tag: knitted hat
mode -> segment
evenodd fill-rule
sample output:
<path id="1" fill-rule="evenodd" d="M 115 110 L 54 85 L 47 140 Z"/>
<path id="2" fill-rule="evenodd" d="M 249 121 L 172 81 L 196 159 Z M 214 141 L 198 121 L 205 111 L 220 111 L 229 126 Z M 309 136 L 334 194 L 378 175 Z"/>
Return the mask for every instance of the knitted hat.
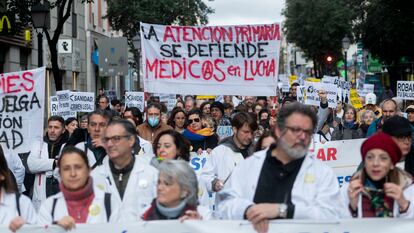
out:
<path id="1" fill-rule="evenodd" d="M 400 149 L 390 136 L 382 132 L 380 132 L 373 135 L 366 140 L 365 140 L 361 146 L 361 150 L 362 160 L 365 161 L 365 158 L 368 152 L 373 149 L 381 149 L 387 152 L 390 157 L 392 162 L 394 165 L 401 160 L 402 156 L 402 153 Z"/>
<path id="2" fill-rule="evenodd" d="M 210 111 L 214 108 L 218 108 L 222 113 L 224 116 L 224 106 L 221 102 L 217 101 L 213 102 L 210 106 Z"/>
<path id="3" fill-rule="evenodd" d="M 387 134 L 391 136 L 399 137 L 406 136 L 410 136 L 412 133 L 410 122 L 405 118 L 397 115 L 390 118 L 385 121 L 382 127 L 382 131 Z"/>

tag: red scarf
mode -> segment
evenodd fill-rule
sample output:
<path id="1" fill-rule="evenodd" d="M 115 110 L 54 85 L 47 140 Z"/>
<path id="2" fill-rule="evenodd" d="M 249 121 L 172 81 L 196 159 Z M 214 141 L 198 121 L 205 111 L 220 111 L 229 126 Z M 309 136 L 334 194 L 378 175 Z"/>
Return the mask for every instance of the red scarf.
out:
<path id="1" fill-rule="evenodd" d="M 94 197 L 93 185 L 93 181 L 90 176 L 85 186 L 75 191 L 71 191 L 65 188 L 62 181 L 60 184 L 60 190 L 63 194 L 64 197 L 67 204 L 67 208 L 69 215 L 74 219 L 76 223 L 86 223 L 89 212 L 89 208 L 95 196 Z"/>

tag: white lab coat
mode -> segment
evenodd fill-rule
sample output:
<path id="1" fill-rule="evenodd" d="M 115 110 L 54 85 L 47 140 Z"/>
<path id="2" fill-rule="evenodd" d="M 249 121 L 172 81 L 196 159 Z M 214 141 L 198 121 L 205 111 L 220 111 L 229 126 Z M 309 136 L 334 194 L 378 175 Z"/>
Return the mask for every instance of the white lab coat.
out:
<path id="1" fill-rule="evenodd" d="M 21 193 L 25 191 L 24 182 L 25 172 L 25 168 L 18 154 L 10 150 L 11 151 L 4 151 L 5 158 L 9 169 L 11 170 L 16 180 L 18 190 Z"/>
<path id="2" fill-rule="evenodd" d="M 154 154 L 151 142 L 148 141 L 139 136 L 136 137 L 138 137 L 141 149 L 142 150 L 137 153 L 140 155 L 147 154 L 151 155 L 155 155 Z"/>
<path id="3" fill-rule="evenodd" d="M 107 156 L 103 162 L 104 163 L 93 170 L 92 175 L 94 181 L 94 185 L 100 188 L 104 188 L 105 192 L 111 193 L 115 198 L 120 209 L 120 211 L 125 213 L 123 220 L 128 221 L 126 220 L 136 219 L 143 214 L 146 209 L 150 206 L 151 202 L 156 196 L 156 187 L 158 179 L 158 171 L 143 160 L 136 157 L 136 159 L 127 184 L 122 201 L 109 166 L 109 160 Z"/>
<path id="4" fill-rule="evenodd" d="M 323 164 L 311 155 L 306 155 L 292 188 L 291 195 L 292 202 L 295 206 L 293 219 L 320 219 L 318 220 L 339 219 L 342 215 L 342 206 L 340 200 L 341 198 L 337 179 L 332 169 Z M 218 206 L 219 216 L 226 219 L 243 219 L 247 207 L 255 203 L 253 201 L 261 171 L 266 155 L 267 149 L 254 153 L 254 154 L 239 164 L 235 169 L 230 179 L 223 190 L 218 194 L 222 200 Z"/>
<path id="5" fill-rule="evenodd" d="M 86 149 L 88 160 L 89 166 L 91 167 L 96 163 L 96 159 L 93 153 L 90 149 L 86 147 L 85 142 L 81 142 L 77 144 L 76 145 L 75 147 L 83 151 L 85 151 L 85 149 Z"/>
<path id="6" fill-rule="evenodd" d="M 233 170 L 237 164 L 244 160 L 244 159 L 241 153 L 235 152 L 229 147 L 225 145 L 219 145 L 212 150 L 209 160 L 208 158 L 201 172 L 200 177 L 201 181 L 205 183 L 206 187 L 209 192 L 212 192 L 212 182 L 216 177 L 224 182 L 231 176 Z"/>
<path id="7" fill-rule="evenodd" d="M 396 201 L 394 201 L 393 206 L 393 216 L 396 218 L 403 218 L 410 219 L 414 218 L 414 205 L 413 207 L 414 199 L 414 184 L 413 186 L 412 184 L 405 188 L 403 192 L 405 197 L 410 203 L 408 210 L 404 213 L 400 215 L 399 208 L 399 207 Z M 348 191 L 349 183 L 344 183 L 342 187 L 341 188 L 341 195 L 343 203 L 343 205 L 345 209 L 345 217 L 349 218 L 353 218 L 349 210 L 349 200 Z M 357 209 L 358 207 L 358 214 L 357 218 L 363 218 L 362 213 L 362 194 L 359 194 L 358 204 Z"/>
<path id="8" fill-rule="evenodd" d="M 38 225 L 51 225 L 54 221 L 58 221 L 64 217 L 69 215 L 67 207 L 66 201 L 62 192 L 56 194 L 47 198 L 42 204 L 39 211 L 38 220 Z M 107 217 L 104 200 L 105 192 L 98 188 L 94 187 L 94 198 L 89 208 L 89 212 L 86 223 L 107 223 Z M 111 194 L 111 209 L 110 222 L 115 222 L 119 221 L 118 209 L 117 202 Z M 52 220 L 52 208 L 54 199 L 57 199 L 54 211 L 54 217 Z"/>
<path id="9" fill-rule="evenodd" d="M 17 209 L 16 197 L 14 193 L 6 193 L 3 187 L 0 191 L 1 192 L 0 205 L 0 225 L 9 225 L 14 218 L 19 216 Z M 21 216 L 28 224 L 35 224 L 37 221 L 37 215 L 35 210 L 29 198 L 23 195 L 21 195 L 19 199 L 20 210 Z"/>
<path id="10" fill-rule="evenodd" d="M 35 179 L 33 187 L 33 194 L 32 201 L 34 206 L 36 210 L 39 210 L 41 203 L 46 200 L 46 177 L 50 177 L 53 176 L 57 179 L 59 179 L 58 169 L 53 170 L 54 159 L 50 159 L 48 153 L 48 145 L 45 141 L 40 143 L 36 143 L 32 144 L 31 151 L 28 157 L 27 161 L 29 169 L 31 173 L 35 174 Z"/>

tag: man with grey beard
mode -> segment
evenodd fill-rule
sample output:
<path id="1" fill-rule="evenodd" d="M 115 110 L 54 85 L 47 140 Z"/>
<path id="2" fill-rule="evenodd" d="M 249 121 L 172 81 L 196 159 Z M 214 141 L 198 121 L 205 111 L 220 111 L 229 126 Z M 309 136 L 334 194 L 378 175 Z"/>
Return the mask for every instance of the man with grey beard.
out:
<path id="1" fill-rule="evenodd" d="M 340 201 L 339 185 L 333 170 L 320 162 L 312 155 L 308 155 L 308 150 L 317 122 L 317 117 L 314 111 L 308 106 L 296 102 L 283 107 L 279 113 L 275 134 L 278 138 L 277 143 L 273 145 L 267 150 L 257 152 L 239 164 L 234 170 L 224 189 L 219 195 L 223 202 L 218 206 L 219 216 L 228 219 L 246 219 L 252 222 L 255 229 L 260 233 L 268 231 L 268 221 L 272 219 L 310 219 L 327 220 L 337 219 L 344 215 L 346 208 L 341 206 Z"/>

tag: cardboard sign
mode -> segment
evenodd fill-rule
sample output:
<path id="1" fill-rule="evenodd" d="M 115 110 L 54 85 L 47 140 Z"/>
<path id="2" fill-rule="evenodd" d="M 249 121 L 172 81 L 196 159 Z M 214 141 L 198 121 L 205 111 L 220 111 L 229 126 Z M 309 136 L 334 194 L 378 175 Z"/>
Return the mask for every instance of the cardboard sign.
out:
<path id="1" fill-rule="evenodd" d="M 397 97 L 407 100 L 414 100 L 414 81 L 397 81 Z"/>
<path id="2" fill-rule="evenodd" d="M 337 102 L 337 86 L 333 84 L 330 84 L 318 82 L 305 82 L 305 86 L 306 94 L 305 104 L 317 106 L 320 106 L 320 99 L 318 95 L 319 91 L 323 89 L 327 92 L 327 96 L 328 106 L 332 108 L 336 108 Z"/>
<path id="3" fill-rule="evenodd" d="M 93 92 L 70 92 L 70 111 L 75 113 L 82 112 L 91 112 L 95 110 L 95 97 Z"/>
<path id="4" fill-rule="evenodd" d="M 233 134 L 232 126 L 218 126 L 216 132 L 220 139 L 220 140 L 227 137 L 232 136 Z"/>
<path id="5" fill-rule="evenodd" d="M 128 107 L 136 107 L 142 112 L 144 112 L 145 103 L 144 92 L 126 92 L 125 95 L 125 105 Z"/>
<path id="6" fill-rule="evenodd" d="M 354 108 L 359 109 L 363 107 L 363 106 L 359 98 L 359 96 L 356 89 L 351 89 L 350 92 L 350 96 L 351 104 Z"/>

